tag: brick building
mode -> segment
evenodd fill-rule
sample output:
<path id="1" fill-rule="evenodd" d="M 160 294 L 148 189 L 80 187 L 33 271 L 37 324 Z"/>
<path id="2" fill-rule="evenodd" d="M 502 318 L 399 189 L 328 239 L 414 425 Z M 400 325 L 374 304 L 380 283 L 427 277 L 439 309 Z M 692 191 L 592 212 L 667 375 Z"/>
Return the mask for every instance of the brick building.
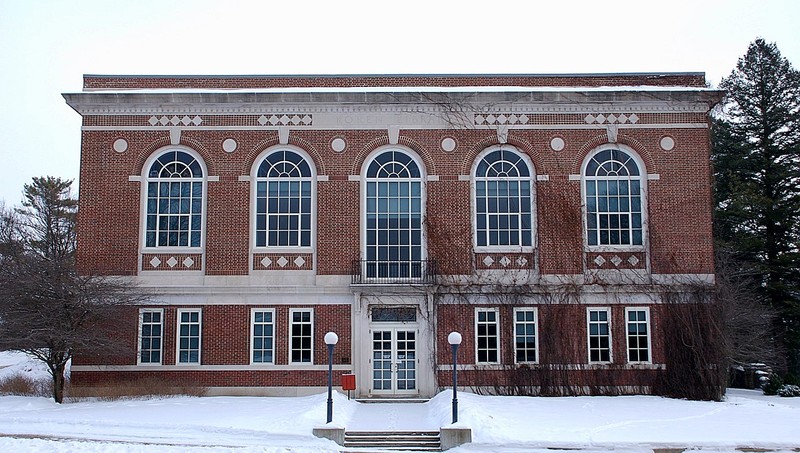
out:
<path id="1" fill-rule="evenodd" d="M 117 330 L 131 345 L 131 353 L 112 357 L 76 356 L 72 369 L 72 386 L 89 389 L 112 382 L 151 378 L 208 389 L 211 394 L 302 394 L 320 391 L 327 381 L 327 351 L 322 337 L 329 330 L 340 336 L 334 355 L 335 375 L 354 373 L 359 396 L 429 396 L 449 383 L 451 364 L 447 333 L 458 330 L 464 338 L 459 350 L 462 384 L 490 389 L 509 384 L 600 386 L 648 392 L 665 366 L 662 291 L 713 283 L 708 113 L 720 94 L 706 88 L 703 74 L 308 76 L 85 76 L 83 91 L 63 97 L 83 117 L 77 259 L 83 272 L 131 277 L 154 295 L 149 303 L 133 310 Z M 561 370 L 558 383 L 536 370 Z"/>

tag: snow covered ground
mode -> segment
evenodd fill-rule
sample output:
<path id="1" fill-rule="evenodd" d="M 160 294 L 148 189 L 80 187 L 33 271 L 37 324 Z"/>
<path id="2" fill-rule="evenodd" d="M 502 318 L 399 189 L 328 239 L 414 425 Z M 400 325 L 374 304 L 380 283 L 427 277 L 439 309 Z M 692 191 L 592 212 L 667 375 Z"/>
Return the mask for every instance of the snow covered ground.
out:
<path id="1" fill-rule="evenodd" d="M 725 402 L 696 402 L 644 396 L 543 398 L 478 396 L 464 392 L 459 393 L 459 426 L 473 428 L 473 443 L 451 450 L 455 453 L 497 452 L 510 453 L 544 451 L 548 448 L 597 451 L 636 452 L 650 451 L 654 448 L 689 447 L 703 451 L 726 452 L 741 448 L 762 448 L 780 451 L 800 451 L 800 398 L 767 397 L 756 391 L 730 390 Z M 0 451 L 5 452 L 230 452 L 337 452 L 343 449 L 329 441 L 312 437 L 311 430 L 325 421 L 326 394 L 290 398 L 262 397 L 180 397 L 109 401 L 80 401 L 58 405 L 48 398 L 0 396 Z M 334 403 L 334 424 L 360 430 L 403 429 L 437 429 L 450 423 L 452 394 L 446 390 L 425 404 L 361 404 L 336 393 Z M 42 377 L 43 368 L 19 355 L 0 352 L 0 379 L 17 371 Z"/>

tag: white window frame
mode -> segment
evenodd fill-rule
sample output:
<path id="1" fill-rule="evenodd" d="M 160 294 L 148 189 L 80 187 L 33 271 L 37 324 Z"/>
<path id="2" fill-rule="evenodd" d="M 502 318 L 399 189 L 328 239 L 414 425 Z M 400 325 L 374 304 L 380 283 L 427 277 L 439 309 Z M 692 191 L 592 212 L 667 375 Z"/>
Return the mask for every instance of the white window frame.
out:
<path id="1" fill-rule="evenodd" d="M 182 145 L 170 145 L 153 152 L 143 165 L 141 177 L 140 236 L 140 249 L 142 253 L 202 253 L 205 247 L 207 227 L 208 183 L 209 177 L 207 167 L 202 157 L 194 150 Z M 191 178 L 202 184 L 201 216 L 200 239 L 200 245 L 195 247 L 191 246 L 191 237 L 189 246 L 147 246 L 147 227 L 149 182 L 164 181 L 158 178 L 150 179 L 149 171 L 154 162 L 162 155 L 171 151 L 178 151 L 187 153 L 197 160 L 203 173 L 202 178 Z M 182 178 L 176 178 L 176 182 L 190 180 Z"/>
<path id="2" fill-rule="evenodd" d="M 535 167 L 527 154 L 512 146 L 508 145 L 496 145 L 486 149 L 479 154 L 474 161 L 471 170 L 471 214 L 473 238 L 473 247 L 476 252 L 486 253 L 495 252 L 524 252 L 529 253 L 536 249 L 537 241 L 537 222 L 535 181 L 536 177 Z M 497 150 L 510 151 L 520 157 L 523 162 L 527 165 L 529 173 L 529 177 L 519 177 L 511 179 L 513 181 L 527 181 L 529 185 L 531 234 L 531 246 L 515 245 L 492 245 L 478 246 L 478 239 L 477 183 L 479 179 L 487 181 L 496 179 L 482 177 L 478 178 L 476 172 L 481 161 L 489 154 Z M 522 228 L 521 223 L 517 229 L 519 233 Z"/>
<path id="3" fill-rule="evenodd" d="M 176 365 L 187 366 L 199 366 L 202 362 L 202 320 L 203 314 L 201 308 L 177 308 L 176 325 L 176 350 L 175 361 Z M 198 327 L 198 331 L 197 338 L 198 342 L 197 351 L 197 361 L 195 362 L 188 361 L 184 362 L 181 361 L 181 352 L 186 351 L 191 352 L 193 348 L 183 349 L 181 347 L 181 340 L 184 336 L 181 333 L 181 329 L 183 325 L 194 325 L 195 323 Z M 198 313 L 198 319 L 196 323 L 190 321 L 185 323 L 182 322 L 181 318 L 184 313 Z M 190 335 L 186 337 L 190 339 L 194 337 Z"/>
<path id="4" fill-rule="evenodd" d="M 251 167 L 251 188 L 250 201 L 251 205 L 250 226 L 250 237 L 251 251 L 255 253 L 308 252 L 313 253 L 316 247 L 317 231 L 317 172 L 316 163 L 306 151 L 299 147 L 287 144 L 271 146 L 260 153 Z M 311 175 L 310 179 L 311 185 L 311 233 L 310 246 L 257 246 L 256 236 L 257 224 L 257 216 L 258 182 L 269 181 L 269 177 L 257 177 L 259 168 L 268 156 L 279 151 L 290 151 L 296 153 L 302 157 L 310 167 Z M 291 177 L 290 181 L 297 181 L 302 179 Z M 304 177 L 301 181 L 307 181 Z"/>
<path id="5" fill-rule="evenodd" d="M 274 365 L 276 362 L 276 323 L 275 308 L 251 308 L 250 321 L 250 349 L 249 353 L 251 365 Z M 271 361 L 254 361 L 255 349 L 254 350 L 255 340 L 255 317 L 257 312 L 267 312 L 271 314 L 271 322 L 269 323 L 262 322 L 261 324 L 272 326 L 272 346 L 271 350 L 272 354 Z M 262 346 L 261 351 L 266 350 Z"/>
<path id="6" fill-rule="evenodd" d="M 580 173 L 582 213 L 583 241 L 585 250 L 597 252 L 610 251 L 642 251 L 646 250 L 649 238 L 647 209 L 648 197 L 648 181 L 646 168 L 643 161 L 637 152 L 625 145 L 609 143 L 596 148 L 586 155 L 582 163 Z M 640 205 L 642 244 L 632 244 L 633 241 L 631 237 L 631 244 L 603 244 L 589 245 L 589 236 L 587 190 L 586 191 L 587 181 L 586 170 L 589 163 L 594 156 L 603 151 L 616 149 L 629 155 L 640 171 L 638 177 L 631 177 L 630 179 L 638 179 L 640 187 Z M 594 181 L 598 178 L 589 178 Z"/>
<path id="7" fill-rule="evenodd" d="M 476 307 L 475 312 L 474 324 L 475 334 L 475 364 L 497 364 L 501 363 L 501 342 L 500 319 L 500 314 L 498 308 L 482 308 Z M 495 313 L 495 319 L 494 323 L 496 332 L 496 349 L 497 361 L 479 361 L 479 353 L 481 349 L 479 347 L 479 325 L 484 324 L 488 325 L 493 324 L 488 322 L 482 323 L 479 320 L 479 313 Z M 491 351 L 491 348 L 486 348 L 486 351 Z"/>
<path id="8" fill-rule="evenodd" d="M 513 323 L 514 331 L 513 335 L 514 349 L 514 359 L 515 363 L 539 363 L 539 356 L 540 342 L 538 324 L 539 317 L 538 315 L 538 307 L 515 307 L 513 311 Z M 534 340 L 534 361 L 529 360 L 523 361 L 518 360 L 518 344 L 517 340 L 518 336 L 517 330 L 517 326 L 530 324 L 529 320 L 520 322 L 517 318 L 517 313 L 531 312 L 535 315 L 532 323 L 534 327 L 534 332 L 533 336 Z M 523 335 L 527 338 L 527 334 Z"/>
<path id="9" fill-rule="evenodd" d="M 612 324 L 611 311 L 609 307 L 587 307 L 586 314 L 587 351 L 587 355 L 588 363 L 593 364 L 606 364 L 613 363 L 613 345 Z M 608 330 L 608 350 L 609 360 L 592 360 L 592 349 L 591 340 L 593 336 L 591 333 L 591 327 L 592 323 L 602 324 L 600 321 L 591 321 L 591 312 L 606 312 L 606 322 Z M 599 334 L 594 336 L 598 338 L 604 336 Z M 602 351 L 602 349 L 594 348 L 595 350 Z"/>
<path id="10" fill-rule="evenodd" d="M 137 365 L 146 366 L 159 366 L 163 364 L 164 360 L 164 341 L 165 337 L 164 332 L 164 308 L 141 308 L 139 311 L 139 316 L 137 340 Z M 159 362 L 142 362 L 142 354 L 143 350 L 142 345 L 143 338 L 144 316 L 145 313 L 158 313 L 160 321 L 157 323 L 148 322 L 149 325 L 158 325 L 160 330 L 158 337 L 160 347 L 157 349 L 159 354 Z M 152 334 L 149 338 L 155 338 Z M 150 350 L 154 350 L 152 347 Z"/>
<path id="11" fill-rule="evenodd" d="M 291 308 L 289 311 L 289 321 L 288 325 L 289 329 L 288 334 L 288 343 L 289 363 L 294 364 L 305 364 L 309 365 L 314 364 L 314 345 L 315 341 L 314 332 L 314 308 Z M 300 325 L 310 325 L 310 333 L 309 337 L 310 343 L 310 350 L 309 348 L 310 357 L 310 361 L 295 361 L 293 358 L 293 347 L 294 337 L 293 332 L 295 324 Z M 310 313 L 309 322 L 294 322 L 294 313 Z M 300 351 L 302 357 L 302 352 L 306 350 L 301 346 Z M 300 338 L 302 343 L 302 336 Z"/>
<path id="12" fill-rule="evenodd" d="M 625 307 L 625 320 L 626 352 L 626 359 L 628 363 L 652 364 L 652 349 L 651 332 L 650 311 L 649 307 Z M 636 348 L 637 351 L 647 350 L 648 360 L 640 360 L 634 361 L 630 360 L 631 345 L 630 342 L 629 325 L 633 322 L 629 320 L 629 312 L 645 312 L 645 319 L 643 322 L 645 324 L 647 332 L 646 331 L 647 348 Z M 632 321 L 638 324 L 643 321 Z M 641 336 L 637 334 L 636 337 Z"/>

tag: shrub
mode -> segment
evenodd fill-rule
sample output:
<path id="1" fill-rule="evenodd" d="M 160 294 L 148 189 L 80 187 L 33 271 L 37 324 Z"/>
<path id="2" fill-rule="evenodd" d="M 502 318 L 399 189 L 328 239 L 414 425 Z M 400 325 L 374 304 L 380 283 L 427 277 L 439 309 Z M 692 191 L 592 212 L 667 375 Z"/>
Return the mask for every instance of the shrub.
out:
<path id="1" fill-rule="evenodd" d="M 52 392 L 52 381 L 48 379 L 36 380 L 25 374 L 21 373 L 16 373 L 0 380 L 0 394 L 8 395 L 27 396 L 51 396 Z"/>
<path id="2" fill-rule="evenodd" d="M 790 385 L 784 385 L 778 390 L 777 394 L 782 397 L 796 397 L 800 396 L 800 386 L 796 385 L 788 384 Z"/>
<path id="3" fill-rule="evenodd" d="M 116 382 L 100 387 L 94 387 L 86 389 L 72 387 L 70 393 L 70 397 L 79 399 L 89 397 L 98 398 L 102 400 L 112 400 L 153 397 L 184 396 L 194 396 L 198 397 L 202 396 L 207 392 L 207 388 L 203 387 L 178 385 L 172 380 L 161 378 L 140 378 L 136 380 Z"/>
<path id="4" fill-rule="evenodd" d="M 766 381 L 762 387 L 762 389 L 765 395 L 777 395 L 779 390 L 783 387 L 784 384 L 782 378 L 778 374 L 773 373 L 769 375 L 768 381 Z"/>

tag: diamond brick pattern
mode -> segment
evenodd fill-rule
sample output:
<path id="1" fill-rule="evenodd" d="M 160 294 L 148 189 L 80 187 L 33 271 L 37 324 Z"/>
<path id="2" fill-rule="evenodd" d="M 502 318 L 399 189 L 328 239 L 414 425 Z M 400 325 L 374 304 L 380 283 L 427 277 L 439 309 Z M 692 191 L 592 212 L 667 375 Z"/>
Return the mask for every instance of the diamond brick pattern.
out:
<path id="1" fill-rule="evenodd" d="M 202 270 L 202 254 L 197 253 L 185 254 L 154 254 L 146 253 L 142 254 L 141 269 L 151 271 L 181 271 Z"/>
<path id="2" fill-rule="evenodd" d="M 306 253 L 297 254 L 289 253 L 280 254 L 258 253 L 253 253 L 252 270 L 268 270 L 272 271 L 293 270 L 313 270 L 313 255 Z"/>
<path id="3" fill-rule="evenodd" d="M 633 251 L 630 252 L 620 251 L 615 253 L 609 253 L 587 252 L 587 267 L 595 269 L 603 268 L 601 269 L 637 270 L 645 268 L 646 256 L 645 252 Z"/>
<path id="4" fill-rule="evenodd" d="M 627 124 L 625 123 L 635 124 L 639 119 L 636 114 L 627 114 L 623 113 L 617 114 L 611 113 L 603 115 L 601 112 L 600 114 L 589 114 L 584 117 L 585 123 L 590 124 Z"/>
<path id="5" fill-rule="evenodd" d="M 504 125 L 527 124 L 530 120 L 529 116 L 524 114 L 505 113 L 501 113 L 497 115 L 492 114 L 486 115 L 476 115 L 474 118 L 474 124 L 479 125 Z"/>
<path id="6" fill-rule="evenodd" d="M 528 269 L 533 261 L 533 253 L 513 254 L 504 254 L 476 253 L 476 263 L 479 268 L 488 269 Z"/>
<path id="7" fill-rule="evenodd" d="M 192 118 L 187 115 L 180 117 L 176 115 L 169 117 L 165 115 L 159 117 L 154 115 L 149 118 L 148 122 L 151 126 L 155 126 L 159 125 L 164 126 L 170 125 L 175 126 L 181 125 L 186 126 L 198 126 L 203 123 L 200 116 L 196 115 Z"/>
<path id="8" fill-rule="evenodd" d="M 269 115 L 261 115 L 256 121 L 262 126 L 270 125 L 273 126 L 311 126 L 313 123 L 313 116 L 310 114 L 291 114 L 293 115 L 285 114 L 273 114 Z"/>

